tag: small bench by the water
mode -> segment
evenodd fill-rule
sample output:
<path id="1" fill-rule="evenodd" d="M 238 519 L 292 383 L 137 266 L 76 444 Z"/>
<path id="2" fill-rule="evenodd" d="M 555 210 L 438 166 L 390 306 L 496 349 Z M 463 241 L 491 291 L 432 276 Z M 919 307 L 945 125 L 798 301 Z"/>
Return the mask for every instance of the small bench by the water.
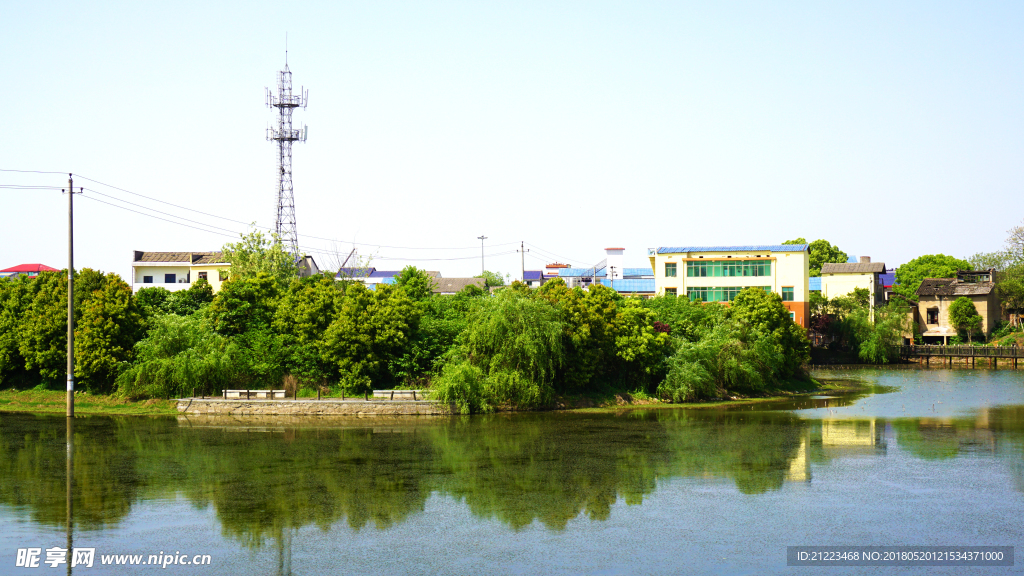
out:
<path id="1" fill-rule="evenodd" d="M 380 398 L 390 400 L 424 400 L 425 394 L 423 390 L 373 390 L 373 398 Z"/>
<path id="2" fill-rule="evenodd" d="M 224 398 L 229 399 L 282 399 L 286 398 L 286 390 L 224 390 Z"/>

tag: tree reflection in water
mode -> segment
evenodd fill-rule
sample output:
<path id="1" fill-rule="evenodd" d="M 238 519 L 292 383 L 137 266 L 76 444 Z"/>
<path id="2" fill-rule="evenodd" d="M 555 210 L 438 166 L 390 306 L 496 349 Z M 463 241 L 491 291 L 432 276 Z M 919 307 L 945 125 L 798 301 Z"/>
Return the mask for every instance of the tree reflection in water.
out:
<path id="1" fill-rule="evenodd" d="M 102 529 L 119 523 L 138 501 L 185 496 L 198 508 L 213 506 L 225 535 L 250 547 L 262 547 L 271 538 L 281 550 L 281 566 L 288 564 L 286 544 L 293 529 L 313 525 L 326 529 L 342 520 L 354 529 L 387 529 L 424 510 L 427 498 L 436 493 L 463 502 L 477 517 L 495 519 L 517 530 L 536 522 L 558 531 L 583 513 L 592 520 L 606 520 L 617 500 L 639 505 L 661 482 L 674 478 L 729 479 L 742 494 L 754 495 L 781 488 L 788 481 L 811 481 L 812 464 L 827 465 L 834 458 L 885 454 L 887 427 L 902 447 L 918 458 L 953 458 L 965 451 L 986 450 L 1021 462 L 1023 407 L 985 409 L 970 417 L 942 421 L 923 418 L 892 420 L 808 420 L 789 412 L 697 410 L 636 411 L 619 414 L 518 414 L 430 419 L 284 419 L 86 417 L 75 419 L 74 489 L 74 530 Z M 0 422 L 0 503 L 40 524 L 66 527 L 64 418 L 6 414 Z M 1020 465 L 1011 469 L 1018 491 L 1024 487 Z"/>

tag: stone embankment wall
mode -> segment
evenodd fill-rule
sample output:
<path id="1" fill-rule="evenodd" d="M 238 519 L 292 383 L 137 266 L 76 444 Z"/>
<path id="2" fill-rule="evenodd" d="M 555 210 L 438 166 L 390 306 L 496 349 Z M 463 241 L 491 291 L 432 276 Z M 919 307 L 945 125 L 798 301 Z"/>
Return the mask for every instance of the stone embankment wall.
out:
<path id="1" fill-rule="evenodd" d="M 348 415 L 352 416 L 373 415 L 449 415 L 453 412 L 448 406 L 430 401 L 339 399 L 323 399 L 247 400 L 212 398 L 201 399 L 191 398 L 185 398 L 177 400 L 177 409 L 179 413 L 190 414 L 257 415 Z"/>

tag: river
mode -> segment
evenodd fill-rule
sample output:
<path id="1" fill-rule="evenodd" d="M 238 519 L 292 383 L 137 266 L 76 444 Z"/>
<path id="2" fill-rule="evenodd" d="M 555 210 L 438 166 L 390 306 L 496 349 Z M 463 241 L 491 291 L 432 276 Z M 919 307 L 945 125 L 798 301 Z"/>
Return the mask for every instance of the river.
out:
<path id="1" fill-rule="evenodd" d="M 66 573 L 67 565 L 45 565 L 47 548 L 95 549 L 92 567 L 75 566 L 73 574 L 179 573 L 184 574 L 875 574 L 879 567 L 811 568 L 787 566 L 787 546 L 822 545 L 1018 546 L 1014 567 L 885 567 L 885 573 L 1022 574 L 1024 563 L 1024 371 L 897 369 L 818 373 L 820 377 L 857 379 L 866 387 L 853 393 L 809 395 L 782 402 L 715 409 L 639 409 L 610 413 L 532 413 L 466 417 L 349 418 L 79 417 L 73 423 L 73 463 L 68 462 L 65 417 L 0 414 L 0 574 Z M 146 561 L 208 560 L 209 565 L 127 566 L 102 562 L 130 561 L 133 554 Z M 39 568 L 17 567 L 18 549 L 40 548 Z M 72 471 L 73 523 L 68 531 L 67 469 Z"/>

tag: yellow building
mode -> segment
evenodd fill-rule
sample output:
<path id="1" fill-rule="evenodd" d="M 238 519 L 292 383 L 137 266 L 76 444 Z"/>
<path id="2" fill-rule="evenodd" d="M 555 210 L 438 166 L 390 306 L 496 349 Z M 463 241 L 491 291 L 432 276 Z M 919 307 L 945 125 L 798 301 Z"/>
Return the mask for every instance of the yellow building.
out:
<path id="1" fill-rule="evenodd" d="M 883 305 L 885 300 L 881 274 L 885 273 L 885 263 L 872 263 L 869 257 L 863 256 L 858 263 L 825 263 L 821 269 L 821 292 L 822 296 L 829 299 L 850 294 L 857 288 L 863 288 L 869 291 L 869 302 L 875 305 Z"/>
<path id="2" fill-rule="evenodd" d="M 649 256 L 654 272 L 656 295 L 686 295 L 692 300 L 700 299 L 704 302 L 731 302 L 743 288 L 758 287 L 780 296 L 795 323 L 806 328 L 809 324 L 809 250 L 807 244 L 788 245 L 717 246 L 707 247 L 662 247 L 648 249 Z"/>
<path id="3" fill-rule="evenodd" d="M 224 262 L 222 252 L 145 252 L 136 250 L 133 257 L 132 272 L 132 291 L 150 287 L 161 287 L 170 291 L 187 290 L 199 277 L 207 280 L 215 292 L 219 291 L 222 282 L 228 278 L 229 263 Z"/>

